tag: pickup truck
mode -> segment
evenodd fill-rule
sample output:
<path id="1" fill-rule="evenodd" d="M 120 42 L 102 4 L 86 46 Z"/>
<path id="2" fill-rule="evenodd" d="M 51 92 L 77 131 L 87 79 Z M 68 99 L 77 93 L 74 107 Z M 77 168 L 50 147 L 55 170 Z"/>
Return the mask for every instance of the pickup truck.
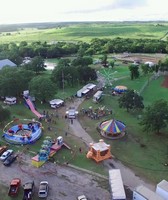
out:
<path id="1" fill-rule="evenodd" d="M 34 187 L 34 181 L 30 181 L 26 182 L 23 186 L 24 192 L 23 196 L 23 200 L 32 200 L 32 198 Z"/>
<path id="2" fill-rule="evenodd" d="M 11 181 L 8 192 L 8 196 L 14 197 L 18 195 L 16 194 L 18 194 L 21 183 L 21 180 L 19 178 L 15 178 Z"/>

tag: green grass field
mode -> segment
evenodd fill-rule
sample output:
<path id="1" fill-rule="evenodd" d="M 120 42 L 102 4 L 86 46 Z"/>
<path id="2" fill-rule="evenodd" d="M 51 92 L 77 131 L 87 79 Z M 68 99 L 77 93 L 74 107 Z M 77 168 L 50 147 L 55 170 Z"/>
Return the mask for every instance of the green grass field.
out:
<path id="1" fill-rule="evenodd" d="M 1 32 L 0 37 L 1 43 L 5 43 L 12 42 L 19 43 L 22 41 L 32 42 L 35 41 L 45 41 L 49 42 L 60 41 L 72 41 L 70 42 L 83 41 L 88 42 L 95 38 L 107 38 L 112 39 L 116 37 L 129 38 L 140 38 L 159 39 L 163 38 L 167 32 L 168 25 L 166 22 L 161 25 L 157 25 L 155 22 L 147 23 L 120 22 L 116 23 L 105 22 L 99 23 L 94 22 L 92 23 L 77 23 L 69 24 L 65 26 L 63 25 L 58 28 L 58 25 L 56 24 L 55 28 L 47 28 L 43 29 L 31 28 L 32 27 L 26 28 L 18 28 L 18 30 L 11 32 Z"/>
<path id="2" fill-rule="evenodd" d="M 127 135 L 121 139 L 112 141 L 108 140 L 105 140 L 106 142 L 111 144 L 112 152 L 113 155 L 122 162 L 134 170 L 137 175 L 141 177 L 142 176 L 156 184 L 163 179 L 168 175 L 168 171 L 167 166 L 163 165 L 168 162 L 168 133 L 167 135 L 168 128 L 162 130 L 162 135 L 156 135 L 153 133 L 147 133 L 143 132 L 142 128 L 139 124 L 139 114 L 143 113 L 127 113 L 126 110 L 119 108 L 118 103 L 118 97 L 109 96 L 109 91 L 107 91 L 107 96 L 104 96 L 103 100 L 101 103 L 102 105 L 106 105 L 106 107 L 112 109 L 113 112 L 112 116 L 109 116 L 100 120 L 90 120 L 90 118 L 86 118 L 80 120 L 84 127 L 94 127 L 88 129 L 89 132 L 96 141 L 101 137 L 96 130 L 97 124 L 105 119 L 109 119 L 114 118 L 122 121 L 126 124 L 127 128 Z M 144 104 L 148 105 L 157 100 L 161 97 L 166 100 L 168 97 L 167 89 L 160 86 L 163 81 L 163 76 L 158 79 L 152 81 L 142 93 L 144 100 Z M 141 77 L 140 79 L 132 81 L 128 78 L 120 80 L 114 83 L 117 85 L 120 84 L 125 85 L 129 88 L 136 89 L 138 92 L 143 85 L 147 79 L 145 77 Z M 87 100 L 82 107 L 87 108 L 92 105 L 95 106 L 92 102 L 92 100 Z"/>

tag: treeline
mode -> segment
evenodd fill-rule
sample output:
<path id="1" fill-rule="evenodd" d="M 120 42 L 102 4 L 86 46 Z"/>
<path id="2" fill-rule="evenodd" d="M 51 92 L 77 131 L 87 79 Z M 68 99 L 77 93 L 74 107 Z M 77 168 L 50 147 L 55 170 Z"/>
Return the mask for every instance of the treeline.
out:
<path id="1" fill-rule="evenodd" d="M 30 57 L 32 58 L 36 56 L 40 56 L 44 58 L 44 59 L 49 58 L 58 58 L 75 54 L 82 54 L 91 56 L 92 55 L 98 54 L 121 53 L 125 52 L 138 53 L 168 53 L 168 42 L 160 40 L 142 39 L 131 39 L 127 38 L 127 39 L 122 38 L 108 39 L 100 39 L 96 38 L 92 39 L 90 43 L 82 42 L 73 43 L 67 42 L 59 42 L 51 44 L 44 42 L 37 41 L 30 44 L 23 40 L 20 44 L 13 43 L 5 44 L 0 44 L 0 59 L 4 59 L 8 58 L 18 65 L 22 63 L 24 57 Z"/>

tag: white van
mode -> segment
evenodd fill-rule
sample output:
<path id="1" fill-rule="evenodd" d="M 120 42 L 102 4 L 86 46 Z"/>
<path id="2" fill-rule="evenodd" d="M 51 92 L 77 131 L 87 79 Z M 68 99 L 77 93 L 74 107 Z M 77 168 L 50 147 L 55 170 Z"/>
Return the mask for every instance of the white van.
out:
<path id="1" fill-rule="evenodd" d="M 4 103 L 8 105 L 12 105 L 16 104 L 16 97 L 5 97 Z"/>
<path id="2" fill-rule="evenodd" d="M 53 100 L 52 100 L 48 103 L 50 103 L 51 108 L 57 108 L 64 105 L 64 101 L 60 99 L 55 99 Z"/>
<path id="3" fill-rule="evenodd" d="M 103 91 L 100 91 L 100 90 L 96 92 L 93 97 L 93 102 L 98 103 L 100 100 L 102 96 Z"/>

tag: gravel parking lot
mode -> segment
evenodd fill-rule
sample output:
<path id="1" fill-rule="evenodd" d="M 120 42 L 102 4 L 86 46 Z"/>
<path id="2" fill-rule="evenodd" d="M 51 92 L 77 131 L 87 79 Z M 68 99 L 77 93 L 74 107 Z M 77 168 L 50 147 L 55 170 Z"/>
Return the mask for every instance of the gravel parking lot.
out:
<path id="1" fill-rule="evenodd" d="M 9 185 L 12 178 L 20 177 L 23 185 L 27 181 L 31 180 L 35 180 L 35 192 L 37 197 L 38 188 L 40 181 L 45 180 L 49 181 L 49 194 L 47 198 L 49 200 L 76 200 L 78 195 L 84 194 L 91 200 L 106 200 L 110 199 L 110 194 L 108 190 L 101 187 L 102 183 L 108 187 L 108 180 L 97 177 L 72 168 L 68 166 L 60 166 L 50 162 L 45 163 L 41 168 L 36 168 L 31 165 L 31 158 L 26 155 L 22 155 L 19 162 L 13 163 L 11 167 L 6 167 L 0 162 L 0 182 L 5 185 Z"/>

